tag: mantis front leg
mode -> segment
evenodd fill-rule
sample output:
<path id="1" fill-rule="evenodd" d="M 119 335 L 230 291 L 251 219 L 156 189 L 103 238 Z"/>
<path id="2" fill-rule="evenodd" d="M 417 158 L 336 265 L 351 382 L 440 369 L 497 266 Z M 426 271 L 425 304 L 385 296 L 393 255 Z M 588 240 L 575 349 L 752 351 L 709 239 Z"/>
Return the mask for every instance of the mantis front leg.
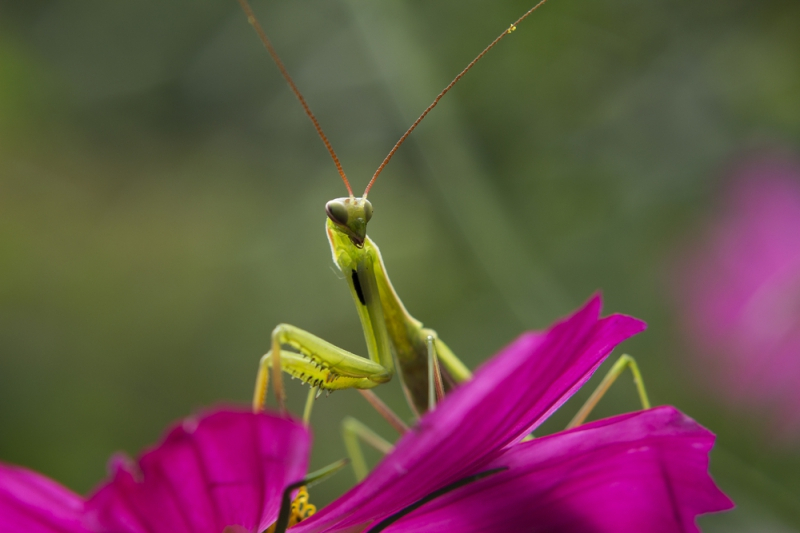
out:
<path id="1" fill-rule="evenodd" d="M 272 349 L 262 357 L 259 367 L 253 402 L 254 411 L 262 411 L 269 383 L 269 372 L 273 372 L 276 395 L 280 408 L 283 409 L 285 395 L 282 383 L 282 372 L 286 372 L 320 390 L 332 391 L 349 388 L 368 389 L 389 381 L 393 373 L 393 368 L 388 368 L 370 359 L 358 356 L 334 345 L 304 330 L 288 324 L 280 324 L 272 331 Z M 291 346 L 296 352 L 281 349 L 282 346 Z"/>

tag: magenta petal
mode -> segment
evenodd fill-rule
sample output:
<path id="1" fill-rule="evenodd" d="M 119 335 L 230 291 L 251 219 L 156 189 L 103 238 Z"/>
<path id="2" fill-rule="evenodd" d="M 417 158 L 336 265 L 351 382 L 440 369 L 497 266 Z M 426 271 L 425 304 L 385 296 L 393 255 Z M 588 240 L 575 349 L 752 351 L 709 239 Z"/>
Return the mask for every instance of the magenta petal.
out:
<path id="1" fill-rule="evenodd" d="M 83 502 L 82 498 L 55 482 L 43 476 L 20 467 L 0 464 L 0 533 L 87 533 L 80 523 L 83 510 Z"/>
<path id="2" fill-rule="evenodd" d="M 645 328 L 644 322 L 620 314 L 598 320 L 601 304 L 600 297 L 594 297 L 580 310 L 545 333 L 530 333 L 523 335 L 477 371 L 474 378 L 451 393 L 434 411 L 423 416 L 418 426 L 399 441 L 394 451 L 381 462 L 365 481 L 338 500 L 298 526 L 297 531 L 328 531 L 373 521 L 389 515 L 446 484 L 477 471 L 504 448 L 521 439 L 568 399 L 592 374 L 617 344 Z"/>
<path id="3" fill-rule="evenodd" d="M 262 531 L 277 518 L 282 492 L 287 485 L 302 478 L 306 471 L 310 442 L 308 431 L 299 423 L 275 416 L 246 412 L 220 411 L 176 426 L 156 448 L 142 456 L 137 466 L 116 460 L 112 480 L 98 490 L 87 503 L 87 511 L 93 529 L 100 532 L 132 533 L 220 533 L 226 526 L 240 526 L 248 531 Z"/>
<path id="4" fill-rule="evenodd" d="M 772 422 L 784 437 L 800 437 L 800 321 L 800 173 L 798 162 L 772 156 L 751 161 L 738 169 L 723 204 L 723 211 L 716 216 L 706 235 L 685 265 L 680 280 L 682 315 L 685 319 L 685 326 L 697 348 L 704 387 L 709 387 L 732 406 L 761 414 L 771 414 Z"/>
<path id="5" fill-rule="evenodd" d="M 699 531 L 694 518 L 699 514 L 729 509 L 734 505 L 715 485 L 708 473 L 708 453 L 713 445 L 714 435 L 672 407 L 662 407 L 603 420 L 573 430 L 515 445 L 486 468 L 508 466 L 509 470 L 453 492 L 424 506 L 388 529 L 394 533 L 431 531 L 488 532 L 526 531 L 546 533 L 687 533 Z"/>

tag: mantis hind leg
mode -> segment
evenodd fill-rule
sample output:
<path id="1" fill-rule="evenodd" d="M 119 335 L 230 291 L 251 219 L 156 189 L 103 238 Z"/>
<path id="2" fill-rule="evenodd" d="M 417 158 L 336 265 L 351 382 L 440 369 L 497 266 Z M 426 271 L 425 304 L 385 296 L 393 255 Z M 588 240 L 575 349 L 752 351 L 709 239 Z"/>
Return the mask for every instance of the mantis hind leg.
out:
<path id="1" fill-rule="evenodd" d="M 392 451 L 393 445 L 376 433 L 363 423 L 352 417 L 348 416 L 342 422 L 342 435 L 345 445 L 357 482 L 359 482 L 365 478 L 369 471 L 359 440 L 362 441 L 374 448 L 385 455 Z"/>
<path id="2" fill-rule="evenodd" d="M 434 408 L 437 402 L 457 384 L 471 379 L 472 374 L 437 335 L 436 331 L 426 328 L 415 328 L 408 337 L 402 337 L 400 341 L 396 341 L 394 345 L 402 380 L 403 391 L 410 407 L 417 416 Z"/>
<path id="3" fill-rule="evenodd" d="M 630 369 L 633 376 L 633 380 L 637 390 L 643 409 L 650 409 L 650 404 L 638 366 L 632 356 L 626 354 L 620 357 L 615 363 L 592 394 L 569 423 L 567 429 L 573 428 L 582 424 L 603 396 L 618 377 L 623 373 L 626 368 Z"/>
<path id="4" fill-rule="evenodd" d="M 428 410 L 433 410 L 438 402 L 443 398 L 445 392 L 442 373 L 439 363 L 440 359 L 439 354 L 443 353 L 448 374 L 455 382 L 462 382 L 471 378 L 471 373 L 438 337 L 433 330 L 423 330 L 427 350 L 428 378 Z M 342 434 L 346 449 L 351 462 L 356 479 L 359 482 L 365 478 L 369 471 L 360 443 L 362 441 L 386 455 L 393 449 L 393 445 L 384 439 L 367 426 L 356 419 L 348 416 L 342 421 Z M 397 417 L 369 390 L 360 391 L 381 415 L 402 434 L 407 430 L 403 425 L 397 426 Z"/>
<path id="5" fill-rule="evenodd" d="M 441 370 L 439 364 L 439 360 L 436 347 L 435 337 L 429 334 L 427 338 L 428 364 L 428 379 L 429 383 L 428 390 L 428 410 L 432 411 L 438 402 L 443 398 L 445 393 Z"/>
<path id="6" fill-rule="evenodd" d="M 349 388 L 368 389 L 390 380 L 392 376 L 391 370 L 372 360 L 354 354 L 338 347 L 302 329 L 286 324 L 280 324 L 272 331 L 272 349 L 262 357 L 259 367 L 253 402 L 254 410 L 262 411 L 268 388 L 270 370 L 273 374 L 274 386 L 279 407 L 283 410 L 285 394 L 282 383 L 282 372 L 285 372 L 321 390 L 333 391 Z M 283 350 L 281 346 L 288 346 L 297 351 Z"/>
<path id="7" fill-rule="evenodd" d="M 472 378 L 472 372 L 464 364 L 437 335 L 433 335 L 436 354 L 439 361 L 449 374 L 457 383 L 461 383 L 467 381 Z"/>

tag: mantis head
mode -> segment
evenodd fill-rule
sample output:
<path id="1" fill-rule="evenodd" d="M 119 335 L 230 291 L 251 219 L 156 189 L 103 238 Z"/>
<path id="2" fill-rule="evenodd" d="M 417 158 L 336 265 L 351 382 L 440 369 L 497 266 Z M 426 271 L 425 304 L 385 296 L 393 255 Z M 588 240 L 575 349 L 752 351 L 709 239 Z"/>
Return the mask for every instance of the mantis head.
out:
<path id="1" fill-rule="evenodd" d="M 328 218 L 335 224 L 336 228 L 347 235 L 356 247 L 362 247 L 366 236 L 367 224 L 372 217 L 373 211 L 372 204 L 364 197 L 358 198 L 352 197 L 338 198 L 327 202 L 325 207 Z"/>

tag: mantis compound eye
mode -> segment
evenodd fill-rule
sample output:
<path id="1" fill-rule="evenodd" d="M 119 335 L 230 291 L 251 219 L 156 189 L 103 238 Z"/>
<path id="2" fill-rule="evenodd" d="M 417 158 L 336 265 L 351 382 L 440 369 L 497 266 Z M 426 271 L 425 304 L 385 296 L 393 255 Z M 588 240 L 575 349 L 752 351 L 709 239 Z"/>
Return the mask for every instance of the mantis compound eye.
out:
<path id="1" fill-rule="evenodd" d="M 326 203 L 326 212 L 329 218 L 334 222 L 342 226 L 346 226 L 348 221 L 349 215 L 347 207 L 343 204 L 341 200 L 332 200 Z"/>
<path id="2" fill-rule="evenodd" d="M 368 200 L 364 200 L 364 214 L 365 222 L 369 222 L 372 217 L 373 213 L 373 209 L 372 205 Z"/>

